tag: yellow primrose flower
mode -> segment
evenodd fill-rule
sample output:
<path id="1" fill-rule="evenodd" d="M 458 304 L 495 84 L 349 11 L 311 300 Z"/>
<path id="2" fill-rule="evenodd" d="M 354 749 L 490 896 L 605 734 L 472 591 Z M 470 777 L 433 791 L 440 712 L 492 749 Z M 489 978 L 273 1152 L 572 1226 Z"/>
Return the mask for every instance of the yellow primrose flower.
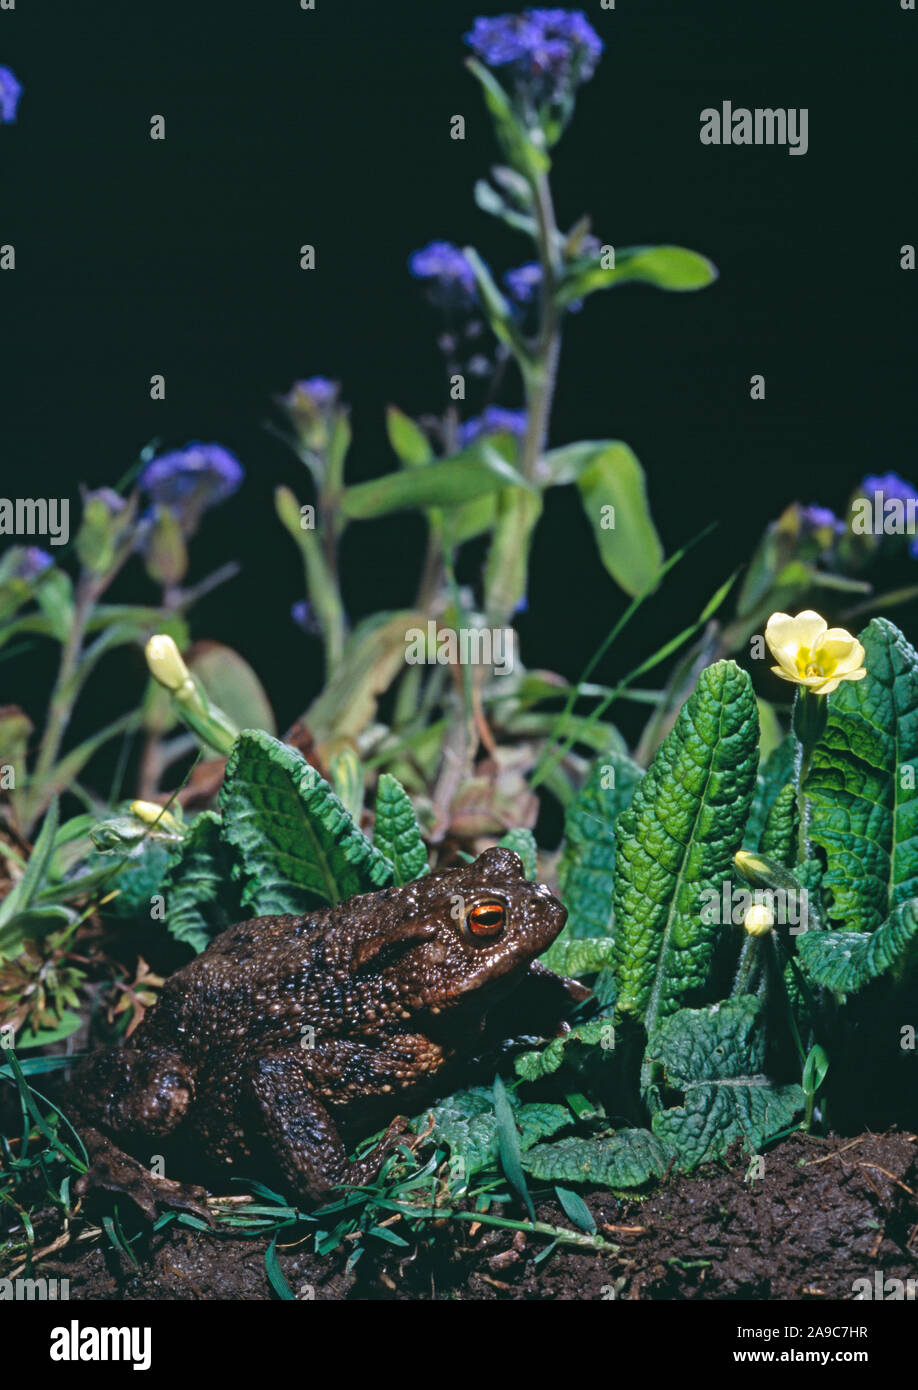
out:
<path id="1" fill-rule="evenodd" d="M 865 652 L 861 643 L 844 628 L 828 628 L 826 620 L 813 610 L 806 610 L 793 617 L 784 613 L 771 614 L 765 630 L 765 640 L 778 665 L 771 668 L 782 679 L 806 687 L 819 695 L 827 695 L 836 689 L 842 680 L 862 680 L 867 674 L 863 664 Z"/>

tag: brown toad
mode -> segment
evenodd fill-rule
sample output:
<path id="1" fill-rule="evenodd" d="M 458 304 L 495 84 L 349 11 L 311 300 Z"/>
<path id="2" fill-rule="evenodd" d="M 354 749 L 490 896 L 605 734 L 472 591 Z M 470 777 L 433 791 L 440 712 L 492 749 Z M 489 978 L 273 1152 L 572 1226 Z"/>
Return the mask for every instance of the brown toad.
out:
<path id="1" fill-rule="evenodd" d="M 313 1201 L 327 1198 L 336 1184 L 364 1182 L 375 1174 L 385 1153 L 400 1141 L 397 1121 L 369 1156 L 352 1163 L 335 1121 L 366 1113 L 374 1100 L 396 1110 L 408 1091 L 433 1078 L 456 1053 L 472 1053 L 489 1009 L 525 977 L 537 977 L 582 998 L 588 991 L 552 975 L 535 961 L 565 925 L 566 910 L 545 885 L 527 882 L 517 854 L 493 847 L 469 865 L 433 873 L 407 885 L 361 896 L 306 916 L 267 916 L 240 923 L 218 936 L 199 957 L 170 977 L 155 1008 L 125 1045 L 94 1053 L 74 1075 L 74 1106 L 93 1165 L 76 1190 L 99 1185 L 128 1193 L 152 1217 L 159 1201 L 200 1209 L 204 1193 L 152 1175 L 113 1144 L 113 1137 L 145 1151 L 177 1137 L 220 1169 L 251 1160 L 265 1143 L 295 1195 Z"/>

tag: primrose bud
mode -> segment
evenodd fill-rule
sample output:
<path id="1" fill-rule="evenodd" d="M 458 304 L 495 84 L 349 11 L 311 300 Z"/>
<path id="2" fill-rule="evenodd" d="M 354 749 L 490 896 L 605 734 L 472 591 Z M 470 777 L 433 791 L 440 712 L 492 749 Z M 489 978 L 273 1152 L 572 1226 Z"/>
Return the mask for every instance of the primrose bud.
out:
<path id="1" fill-rule="evenodd" d="M 799 885 L 794 875 L 780 863 L 768 856 L 741 850 L 734 855 L 734 864 L 739 874 L 753 886 L 773 890 L 795 891 L 799 889 Z"/>
<path id="2" fill-rule="evenodd" d="M 135 800 L 130 803 L 131 814 L 148 826 L 154 826 L 161 831 L 173 834 L 181 834 L 181 828 L 174 816 L 160 805 L 140 800 Z"/>
<path id="3" fill-rule="evenodd" d="M 154 678 L 160 684 L 173 693 L 178 693 L 192 679 L 172 636 L 158 634 L 151 637 L 146 644 L 145 653 L 149 669 Z"/>
<path id="4" fill-rule="evenodd" d="M 766 936 L 774 926 L 774 915 L 770 908 L 762 904 L 753 904 L 746 913 L 744 920 L 744 929 L 749 936 L 756 937 Z"/>

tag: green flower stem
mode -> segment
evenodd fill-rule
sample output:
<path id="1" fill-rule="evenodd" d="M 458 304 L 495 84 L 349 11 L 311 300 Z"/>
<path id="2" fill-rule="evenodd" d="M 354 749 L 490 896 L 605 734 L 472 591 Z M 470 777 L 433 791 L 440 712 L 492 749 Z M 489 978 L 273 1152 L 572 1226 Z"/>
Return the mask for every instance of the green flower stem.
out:
<path id="1" fill-rule="evenodd" d="M 737 970 L 730 996 L 737 996 L 745 993 L 749 993 L 760 958 L 759 948 L 762 938 L 747 934 L 741 949 Z"/>
<path id="2" fill-rule="evenodd" d="M 806 1065 L 807 1053 L 801 1038 L 785 983 L 783 973 L 777 952 L 774 931 L 761 939 L 763 946 L 763 956 L 768 976 L 768 992 L 770 999 L 780 1011 L 792 1040 L 802 1068 Z"/>
<path id="3" fill-rule="evenodd" d="M 794 765 L 794 771 L 799 819 L 798 842 L 798 863 L 805 864 L 810 858 L 809 828 L 810 810 L 804 789 L 814 750 L 825 729 L 827 717 L 827 696 L 817 695 L 803 686 L 798 686 L 793 710 L 792 725 L 797 741 Z"/>

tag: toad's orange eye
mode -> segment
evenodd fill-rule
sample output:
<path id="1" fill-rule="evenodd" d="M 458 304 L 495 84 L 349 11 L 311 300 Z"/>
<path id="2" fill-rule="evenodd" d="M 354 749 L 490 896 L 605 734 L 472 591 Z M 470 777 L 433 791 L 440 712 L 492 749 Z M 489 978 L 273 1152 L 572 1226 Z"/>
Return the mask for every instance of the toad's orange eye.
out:
<path id="1" fill-rule="evenodd" d="M 506 909 L 500 902 L 488 901 L 475 905 L 469 912 L 467 922 L 470 930 L 476 937 L 493 937 L 497 935 L 503 930 L 506 919 Z"/>

